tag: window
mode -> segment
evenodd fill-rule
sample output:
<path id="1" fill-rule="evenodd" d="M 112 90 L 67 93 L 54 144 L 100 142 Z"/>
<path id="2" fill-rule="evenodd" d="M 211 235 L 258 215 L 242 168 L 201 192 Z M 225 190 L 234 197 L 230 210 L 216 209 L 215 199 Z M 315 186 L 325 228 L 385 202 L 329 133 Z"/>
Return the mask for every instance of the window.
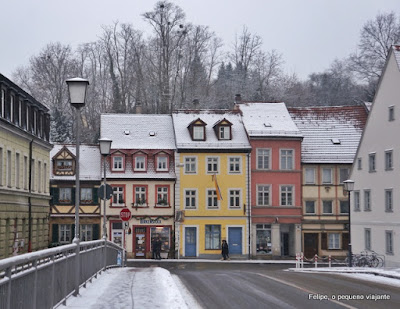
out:
<path id="1" fill-rule="evenodd" d="M 145 186 L 134 186 L 134 205 L 137 206 L 147 206 L 147 187 Z"/>
<path id="2" fill-rule="evenodd" d="M 170 249 L 170 245 L 171 241 L 170 236 L 171 236 L 171 232 L 169 227 L 151 227 L 150 230 L 150 239 L 154 239 L 156 236 L 160 237 L 161 241 L 161 252 L 168 252 Z"/>
<path id="3" fill-rule="evenodd" d="M 385 170 L 392 170 L 393 168 L 393 150 L 389 150 L 385 151 Z"/>
<path id="4" fill-rule="evenodd" d="M 122 156 L 113 156 L 112 159 L 112 170 L 115 171 L 122 171 L 124 170 L 124 166 L 123 161 L 124 161 Z"/>
<path id="5" fill-rule="evenodd" d="M 0 186 L 3 186 L 3 148 L 0 147 Z"/>
<path id="6" fill-rule="evenodd" d="M 14 122 L 14 96 L 11 95 L 10 98 L 10 116 L 9 118 L 10 122 Z"/>
<path id="7" fill-rule="evenodd" d="M 315 201 L 305 201 L 305 213 L 308 214 L 315 214 Z"/>
<path id="8" fill-rule="evenodd" d="M 7 186 L 10 187 L 11 187 L 12 183 L 11 178 L 12 180 L 12 172 L 11 159 L 12 154 L 11 151 L 8 150 L 7 153 Z"/>
<path id="9" fill-rule="evenodd" d="M 293 168 L 293 150 L 289 150 L 281 149 L 280 152 L 280 162 L 281 164 L 280 169 L 283 170 L 292 170 Z"/>
<path id="10" fill-rule="evenodd" d="M 30 112 L 29 114 L 30 109 L 27 103 L 26 108 L 26 130 L 28 131 L 31 129 L 29 128 L 30 124 L 29 120 L 30 118 Z"/>
<path id="11" fill-rule="evenodd" d="M 81 188 L 81 192 L 80 201 L 82 204 L 89 204 L 93 203 L 93 199 L 92 192 L 93 192 L 92 188 Z"/>
<path id="12" fill-rule="evenodd" d="M 35 161 L 33 158 L 31 161 L 31 187 L 32 191 L 35 191 Z"/>
<path id="13" fill-rule="evenodd" d="M 157 159 L 157 171 L 168 171 L 168 158 L 164 156 L 158 156 Z"/>
<path id="14" fill-rule="evenodd" d="M 272 253 L 271 234 L 271 225 L 263 224 L 257 224 L 256 227 L 256 244 L 257 254 L 268 254 Z"/>
<path id="15" fill-rule="evenodd" d="M 193 126 L 193 140 L 205 140 L 205 127 L 203 126 Z"/>
<path id="16" fill-rule="evenodd" d="M 364 230 L 365 247 L 366 250 L 371 250 L 371 230 L 366 228 Z"/>
<path id="17" fill-rule="evenodd" d="M 281 186 L 281 206 L 293 206 L 293 186 Z"/>
<path id="18" fill-rule="evenodd" d="M 228 173 L 230 174 L 241 173 L 241 157 L 230 157 L 229 160 Z"/>
<path id="19" fill-rule="evenodd" d="M 270 204 L 270 186 L 268 185 L 257 185 L 257 206 L 269 206 Z"/>
<path id="20" fill-rule="evenodd" d="M 308 184 L 315 184 L 315 168 L 305 168 L 305 183 Z"/>
<path id="21" fill-rule="evenodd" d="M 197 162 L 196 157 L 185 157 L 184 160 L 185 173 L 188 174 L 195 174 L 197 171 Z"/>
<path id="22" fill-rule="evenodd" d="M 229 208 L 240 208 L 241 206 L 241 191 L 236 189 L 234 190 L 229 190 Z"/>
<path id="23" fill-rule="evenodd" d="M 326 214 L 331 214 L 333 213 L 333 209 L 332 202 L 331 200 L 326 200 L 324 201 L 323 202 L 323 213 Z"/>
<path id="24" fill-rule="evenodd" d="M 19 126 L 23 127 L 22 126 L 22 102 L 23 101 L 19 100 L 18 105 L 18 122 Z"/>
<path id="25" fill-rule="evenodd" d="M 43 183 L 44 193 L 47 193 L 48 184 L 47 175 L 48 177 L 47 172 L 47 163 L 44 163 L 44 172 Z"/>
<path id="26" fill-rule="evenodd" d="M 145 166 L 146 161 L 146 157 L 144 156 L 135 156 L 134 159 L 135 163 L 134 168 L 135 171 L 145 171 L 146 169 L 146 164 Z"/>
<path id="27" fill-rule="evenodd" d="M 393 231 L 385 231 L 386 249 L 386 254 L 393 254 Z"/>
<path id="28" fill-rule="evenodd" d="M 41 192 L 42 190 L 42 170 L 41 165 L 42 167 L 42 162 L 40 161 L 38 161 L 38 180 L 37 182 L 38 192 Z"/>
<path id="29" fill-rule="evenodd" d="M 221 140 L 229 140 L 231 139 L 230 134 L 230 127 L 228 126 L 219 126 L 218 133 L 218 138 Z"/>
<path id="30" fill-rule="evenodd" d="M 392 212 L 393 210 L 393 193 L 392 189 L 389 189 L 385 190 L 385 211 L 388 212 Z"/>
<path id="31" fill-rule="evenodd" d="M 325 184 L 332 184 L 332 169 L 330 168 L 323 168 L 322 171 L 322 183 Z"/>
<path id="32" fill-rule="evenodd" d="M 20 154 L 18 153 L 16 153 L 15 162 L 15 184 L 16 188 L 20 188 Z"/>
<path id="33" fill-rule="evenodd" d="M 349 179 L 349 172 L 350 172 L 349 168 L 340 168 L 339 171 L 339 183 L 342 184 L 343 184 L 344 181 Z"/>
<path id="34" fill-rule="evenodd" d="M 221 237 L 221 226 L 219 225 L 205 225 L 205 249 L 208 250 L 215 250 L 220 249 Z"/>
<path id="35" fill-rule="evenodd" d="M 375 172 L 376 170 L 376 155 L 375 153 L 371 153 L 370 155 L 369 153 L 369 172 Z"/>
<path id="36" fill-rule="evenodd" d="M 1 93 L 0 102 L 1 103 L 0 110 L 0 116 L 4 118 L 5 118 L 5 90 L 3 89 L 1 89 Z"/>
<path id="37" fill-rule="evenodd" d="M 371 201 L 370 190 L 364 190 L 364 210 L 367 211 L 371 211 Z"/>
<path id="38" fill-rule="evenodd" d="M 73 165 L 72 160 L 56 160 L 56 169 L 62 171 L 72 171 L 73 167 Z"/>
<path id="39" fill-rule="evenodd" d="M 27 190 L 28 188 L 28 157 L 26 156 L 24 156 L 24 161 L 23 165 L 25 166 L 23 166 L 24 172 L 24 180 L 23 178 L 24 185 L 24 189 Z M 0 162 L 2 161 L 1 159 Z"/>
<path id="40" fill-rule="evenodd" d="M 360 192 L 358 191 L 354 191 L 354 211 L 360 211 Z"/>
<path id="41" fill-rule="evenodd" d="M 168 188 L 167 186 L 158 186 L 157 189 L 157 206 L 169 206 Z"/>
<path id="42" fill-rule="evenodd" d="M 33 112 L 33 133 L 36 134 L 37 134 L 37 112 L 35 109 Z"/>
<path id="43" fill-rule="evenodd" d="M 72 202 L 72 189 L 70 188 L 60 188 L 59 191 L 59 203 L 62 204 L 71 204 Z"/>
<path id="44" fill-rule="evenodd" d="M 207 160 L 207 173 L 218 173 L 219 167 L 218 169 L 219 161 L 218 157 L 208 157 Z"/>
<path id="45" fill-rule="evenodd" d="M 122 186 L 115 186 L 114 185 L 113 190 L 112 204 L 116 206 L 120 206 L 124 205 L 124 187 Z"/>
<path id="46" fill-rule="evenodd" d="M 216 190 L 210 189 L 208 189 L 207 192 L 207 208 L 210 209 L 218 209 L 219 207 L 218 199 Z"/>
<path id="47" fill-rule="evenodd" d="M 395 119 L 394 110 L 394 106 L 389 106 L 388 113 L 389 111 L 388 116 L 388 120 L 390 121 L 394 121 Z"/>
<path id="48" fill-rule="evenodd" d="M 340 214 L 348 214 L 349 212 L 349 205 L 348 200 L 341 200 L 340 203 Z"/>
<path id="49" fill-rule="evenodd" d="M 196 209 L 196 192 L 197 194 L 196 190 L 192 189 L 186 189 L 185 192 L 185 209 Z"/>
<path id="50" fill-rule="evenodd" d="M 328 236 L 328 249 L 340 249 L 340 234 L 338 233 L 329 233 Z"/>
<path id="51" fill-rule="evenodd" d="M 93 225 L 91 224 L 81 224 L 80 227 L 80 240 L 83 241 L 92 241 L 93 239 Z"/>
<path id="52" fill-rule="evenodd" d="M 357 158 L 357 168 L 358 170 L 362 170 L 362 158 Z"/>
<path id="53" fill-rule="evenodd" d="M 261 169 L 265 170 L 270 169 L 270 149 L 257 149 L 256 154 L 257 152 L 257 169 Z"/>
<path id="54" fill-rule="evenodd" d="M 60 224 L 59 227 L 59 242 L 62 243 L 69 243 L 72 241 L 71 236 L 71 225 L 67 224 Z"/>

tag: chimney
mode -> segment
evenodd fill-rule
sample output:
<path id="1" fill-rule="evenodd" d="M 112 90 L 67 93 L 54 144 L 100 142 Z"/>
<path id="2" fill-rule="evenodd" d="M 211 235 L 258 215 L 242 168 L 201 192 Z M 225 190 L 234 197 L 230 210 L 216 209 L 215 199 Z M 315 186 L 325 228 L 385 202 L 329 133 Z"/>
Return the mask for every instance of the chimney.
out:
<path id="1" fill-rule="evenodd" d="M 233 110 L 239 110 L 239 108 L 238 103 L 239 105 L 242 101 L 241 96 L 241 94 L 236 94 L 235 97 L 234 102 L 234 106 Z"/>
<path id="2" fill-rule="evenodd" d="M 136 100 L 135 109 L 135 113 L 138 114 L 142 114 L 142 105 L 140 99 L 138 99 Z"/>
<path id="3" fill-rule="evenodd" d="M 193 102 L 193 106 L 196 108 L 198 108 L 199 104 L 199 99 L 194 99 Z"/>

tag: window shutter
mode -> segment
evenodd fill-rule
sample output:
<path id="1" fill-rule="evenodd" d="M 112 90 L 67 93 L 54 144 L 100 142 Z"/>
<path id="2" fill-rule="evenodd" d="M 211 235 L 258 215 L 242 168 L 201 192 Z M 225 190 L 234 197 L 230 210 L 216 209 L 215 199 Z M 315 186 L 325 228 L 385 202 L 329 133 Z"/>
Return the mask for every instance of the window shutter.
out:
<path id="1" fill-rule="evenodd" d="M 59 242 L 59 225 L 57 224 L 52 224 L 52 243 L 55 244 Z"/>
<path id="2" fill-rule="evenodd" d="M 321 249 L 323 250 L 327 250 L 328 246 L 328 244 L 327 233 L 321 233 Z"/>
<path id="3" fill-rule="evenodd" d="M 93 188 L 92 190 L 93 204 L 95 205 L 99 204 L 98 192 L 98 188 Z"/>
<path id="4" fill-rule="evenodd" d="M 71 244 L 72 242 L 75 237 L 75 224 L 72 224 L 71 227 Z"/>
<path id="5" fill-rule="evenodd" d="M 100 239 L 100 228 L 99 224 L 93 224 L 93 240 L 97 240 Z"/>
<path id="6" fill-rule="evenodd" d="M 71 204 L 74 205 L 75 203 L 75 198 L 76 190 L 75 188 L 71 188 Z"/>
<path id="7" fill-rule="evenodd" d="M 50 190 L 50 194 L 52 198 L 51 201 L 52 204 L 55 205 L 59 204 L 59 188 L 51 187 Z"/>
<path id="8" fill-rule="evenodd" d="M 342 233 L 342 249 L 344 250 L 348 250 L 349 238 L 349 234 L 347 233 Z"/>

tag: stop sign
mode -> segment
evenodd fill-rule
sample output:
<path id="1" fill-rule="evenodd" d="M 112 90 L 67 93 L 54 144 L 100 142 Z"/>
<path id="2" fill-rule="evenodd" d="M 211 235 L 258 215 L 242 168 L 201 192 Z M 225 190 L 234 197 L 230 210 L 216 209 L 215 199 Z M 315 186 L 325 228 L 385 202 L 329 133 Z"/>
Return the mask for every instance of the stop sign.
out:
<path id="1" fill-rule="evenodd" d="M 125 208 L 120 211 L 120 219 L 123 221 L 129 221 L 131 218 L 131 213 L 129 209 L 127 208 Z"/>

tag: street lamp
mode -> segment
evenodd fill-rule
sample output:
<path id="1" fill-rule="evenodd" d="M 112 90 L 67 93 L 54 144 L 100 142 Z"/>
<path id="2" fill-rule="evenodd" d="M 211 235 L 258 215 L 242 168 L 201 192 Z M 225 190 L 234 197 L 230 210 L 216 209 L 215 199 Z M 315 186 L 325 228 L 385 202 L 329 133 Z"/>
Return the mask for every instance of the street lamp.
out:
<path id="1" fill-rule="evenodd" d="M 75 118 L 76 126 L 76 156 L 75 171 L 76 181 L 75 185 L 76 189 L 75 200 L 75 233 L 73 241 L 77 245 L 76 252 L 76 258 L 75 281 L 75 290 L 74 294 L 75 296 L 79 294 L 80 272 L 80 259 L 79 255 L 80 247 L 79 249 L 80 235 L 79 215 L 80 193 L 79 170 L 79 155 L 80 133 L 80 128 L 79 124 L 80 120 L 80 109 L 85 105 L 86 93 L 87 86 L 89 85 L 89 81 L 87 79 L 78 78 L 74 78 L 66 80 L 68 87 L 70 103 L 76 110 Z"/>
<path id="2" fill-rule="evenodd" d="M 351 204 L 350 198 L 350 194 L 354 189 L 354 181 L 349 179 L 345 181 L 343 181 L 344 187 L 344 188 L 348 193 L 348 201 L 349 213 L 348 217 L 349 217 L 348 221 L 349 221 L 348 225 L 349 235 L 348 252 L 349 258 L 349 267 L 352 267 L 352 254 L 351 235 L 351 211 L 350 202 Z"/>
<path id="3" fill-rule="evenodd" d="M 99 141 L 100 148 L 100 152 L 103 157 L 104 182 L 103 187 L 104 185 L 103 198 L 103 239 L 105 242 L 107 238 L 106 219 L 106 203 L 107 199 L 106 194 L 106 185 L 107 187 L 106 180 L 106 158 L 110 153 L 110 151 L 112 140 L 107 138 L 100 138 Z M 106 267 L 106 254 L 105 245 L 107 244 L 104 244 L 104 270 Z"/>

